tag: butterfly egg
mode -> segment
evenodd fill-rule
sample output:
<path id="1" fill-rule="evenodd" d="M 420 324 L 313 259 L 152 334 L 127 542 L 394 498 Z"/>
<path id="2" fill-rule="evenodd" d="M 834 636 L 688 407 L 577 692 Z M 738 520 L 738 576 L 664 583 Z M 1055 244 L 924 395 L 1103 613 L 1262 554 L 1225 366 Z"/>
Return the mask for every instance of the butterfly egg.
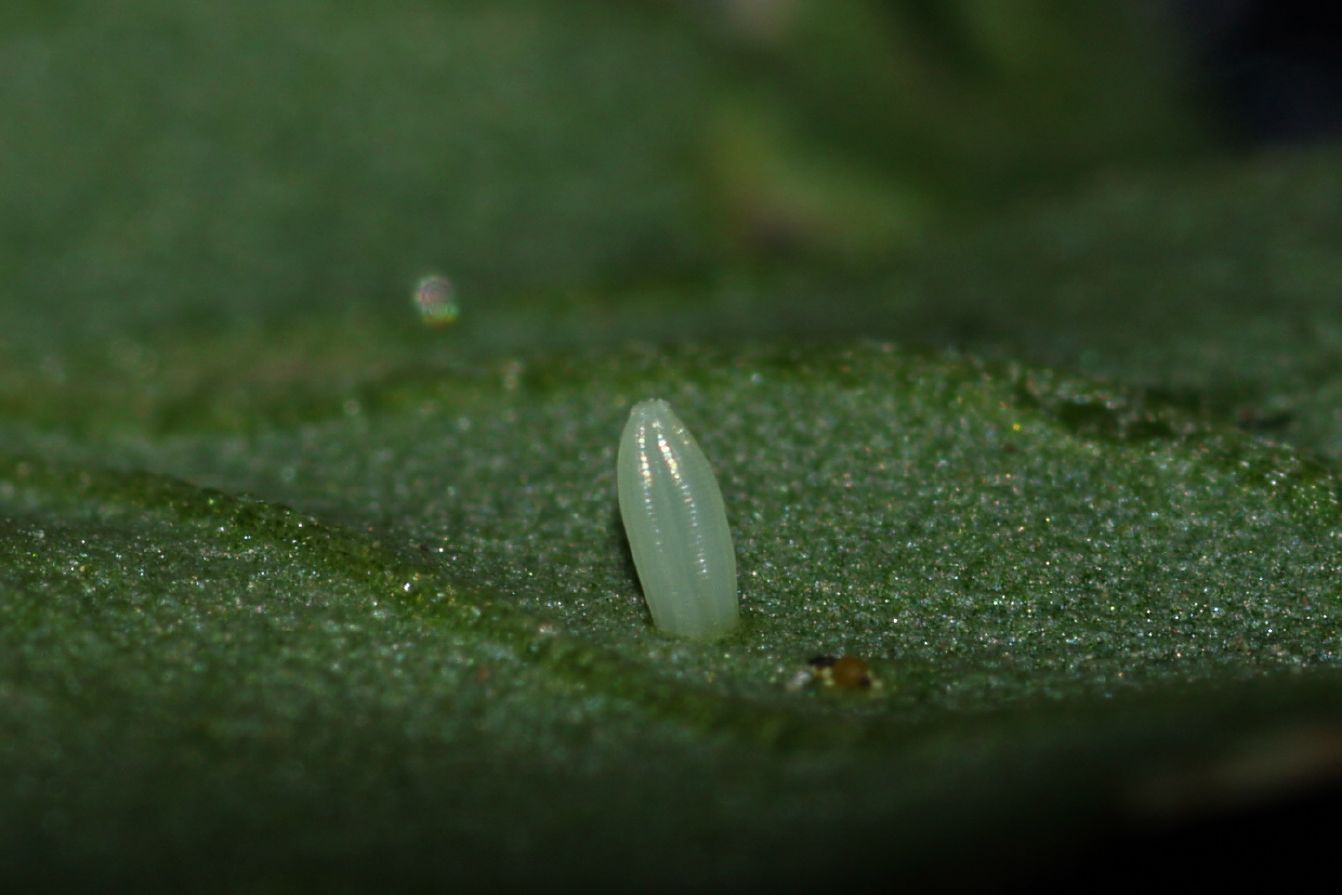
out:
<path id="1" fill-rule="evenodd" d="M 706 457 L 687 428 L 664 400 L 648 400 L 633 406 L 621 439 L 617 459 L 617 480 L 620 511 L 641 585 L 656 626 L 669 633 L 694 638 L 711 638 L 728 632 L 739 621 L 735 556 L 722 495 Z"/>

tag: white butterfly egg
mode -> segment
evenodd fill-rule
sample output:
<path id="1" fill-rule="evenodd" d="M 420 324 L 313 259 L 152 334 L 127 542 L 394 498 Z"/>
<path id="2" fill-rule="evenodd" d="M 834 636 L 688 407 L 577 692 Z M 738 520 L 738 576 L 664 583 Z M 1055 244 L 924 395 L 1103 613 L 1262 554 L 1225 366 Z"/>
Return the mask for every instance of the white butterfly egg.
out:
<path id="1" fill-rule="evenodd" d="M 617 480 L 620 511 L 643 591 L 657 627 L 670 633 L 693 638 L 711 638 L 728 632 L 739 621 L 735 556 L 722 495 L 706 457 L 687 428 L 664 400 L 647 400 L 634 406 L 622 436 L 617 457 Z"/>

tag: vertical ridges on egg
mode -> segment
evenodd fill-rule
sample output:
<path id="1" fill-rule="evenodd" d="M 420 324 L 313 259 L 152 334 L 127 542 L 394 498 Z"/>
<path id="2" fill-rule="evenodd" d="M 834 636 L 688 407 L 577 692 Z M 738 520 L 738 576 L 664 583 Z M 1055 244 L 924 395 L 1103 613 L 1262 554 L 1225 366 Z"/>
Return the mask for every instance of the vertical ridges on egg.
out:
<path id="1" fill-rule="evenodd" d="M 665 401 L 653 399 L 634 405 L 620 443 L 617 461 L 618 498 L 623 522 L 643 590 L 657 627 L 672 633 L 692 637 L 711 637 L 728 631 L 738 619 L 735 557 L 723 499 L 710 465 L 689 430 Z"/>

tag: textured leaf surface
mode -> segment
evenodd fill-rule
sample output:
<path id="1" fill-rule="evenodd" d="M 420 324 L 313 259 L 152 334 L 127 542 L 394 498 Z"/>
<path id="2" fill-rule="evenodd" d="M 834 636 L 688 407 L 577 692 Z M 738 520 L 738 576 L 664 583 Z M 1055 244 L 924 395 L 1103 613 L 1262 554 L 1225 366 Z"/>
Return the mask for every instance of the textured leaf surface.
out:
<path id="1" fill-rule="evenodd" d="M 302 836 L 252 854 L 258 872 L 286 874 L 311 861 L 357 863 L 382 847 L 409 856 L 436 836 L 472 849 L 455 870 L 488 873 L 498 859 L 558 854 L 555 872 L 603 876 L 706 836 L 732 838 L 742 853 L 706 853 L 694 873 L 716 874 L 821 822 L 836 825 L 792 857 L 810 861 L 899 830 L 917 859 L 927 799 L 955 798 L 962 812 L 947 835 L 977 837 L 995 811 L 1022 809 L 1012 790 L 1077 783 L 1094 801 L 1034 805 L 1038 825 L 1112 810 L 1114 778 L 1138 785 L 1152 763 L 1219 753 L 1256 715 L 1225 717 L 1226 700 L 1275 701 L 1331 680 L 1337 663 L 1338 488 L 1332 474 L 1280 451 L 1125 404 L 1113 393 L 1045 372 L 908 356 L 883 344 L 831 351 L 685 351 L 535 365 L 516 380 L 444 372 L 397 384 L 395 401 L 293 426 L 265 422 L 251 435 L 179 434 L 102 445 L 98 459 L 67 457 L 40 437 L 5 459 L 5 651 L 9 779 L 24 783 L 7 822 L 36 858 L 73 845 L 74 866 L 153 846 L 191 864 L 302 824 Z M 631 399 L 656 393 L 685 408 L 717 466 L 737 534 L 745 625 L 739 635 L 714 646 L 668 640 L 652 631 L 613 516 L 614 443 Z M 856 695 L 787 686 L 812 655 L 862 655 L 882 687 Z M 1110 417 L 1118 435 L 1079 434 L 1059 405 Z M 1105 769 L 1068 764 L 1046 783 L 1031 770 L 1058 749 Z M 646 830 L 619 860 L 590 863 L 634 825 Z M 960 774 L 1001 781 L 980 791 L 961 789 Z M 147 798 L 163 826 L 132 822 Z M 402 868 L 413 879 L 443 871 L 429 863 Z M 21 820 L 42 809 L 52 822 L 34 830 Z M 1330 719 L 1329 700 L 1295 717 Z"/>

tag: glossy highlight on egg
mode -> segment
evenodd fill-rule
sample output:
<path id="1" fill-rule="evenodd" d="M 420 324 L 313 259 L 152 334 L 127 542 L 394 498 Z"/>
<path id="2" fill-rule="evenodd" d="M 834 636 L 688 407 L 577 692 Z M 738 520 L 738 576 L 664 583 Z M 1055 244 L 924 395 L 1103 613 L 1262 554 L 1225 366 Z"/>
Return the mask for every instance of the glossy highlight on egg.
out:
<path id="1" fill-rule="evenodd" d="M 671 634 L 703 640 L 723 635 L 736 626 L 739 618 L 735 555 L 723 498 L 712 469 L 693 436 L 664 400 L 654 399 L 635 404 L 620 440 L 617 461 L 617 481 L 620 512 L 643 591 L 656 627 Z"/>

